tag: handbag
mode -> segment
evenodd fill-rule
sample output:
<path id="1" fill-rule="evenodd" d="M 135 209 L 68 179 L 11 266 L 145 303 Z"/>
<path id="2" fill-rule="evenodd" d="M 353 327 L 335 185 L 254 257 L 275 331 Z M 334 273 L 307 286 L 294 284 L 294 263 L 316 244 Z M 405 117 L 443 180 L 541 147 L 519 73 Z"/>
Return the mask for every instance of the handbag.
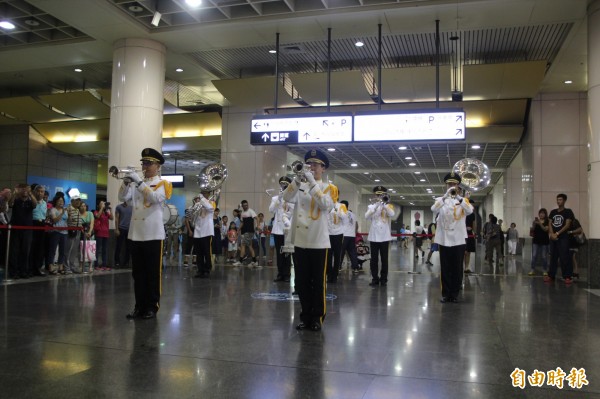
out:
<path id="1" fill-rule="evenodd" d="M 89 261 L 90 262 L 96 261 L 96 241 L 94 240 L 88 240 L 86 241 L 80 241 L 80 250 L 83 256 L 83 261 L 85 262 Z M 84 244 L 85 242 L 85 246 L 84 248 Z"/>
<path id="2" fill-rule="evenodd" d="M 575 240 L 578 245 L 581 246 L 585 245 L 587 242 L 587 238 L 584 232 L 581 233 L 575 236 Z"/>

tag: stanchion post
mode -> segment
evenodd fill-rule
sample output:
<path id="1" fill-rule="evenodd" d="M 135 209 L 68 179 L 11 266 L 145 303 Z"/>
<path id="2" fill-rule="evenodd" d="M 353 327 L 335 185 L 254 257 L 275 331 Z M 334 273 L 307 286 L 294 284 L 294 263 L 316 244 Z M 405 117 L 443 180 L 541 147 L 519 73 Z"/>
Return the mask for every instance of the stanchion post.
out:
<path id="1" fill-rule="evenodd" d="M 10 248 L 11 228 L 12 227 L 9 223 L 7 226 L 7 238 L 6 245 L 5 266 L 5 280 L 6 282 L 10 282 L 13 280 L 10 278 L 9 269 L 9 258 Z"/>

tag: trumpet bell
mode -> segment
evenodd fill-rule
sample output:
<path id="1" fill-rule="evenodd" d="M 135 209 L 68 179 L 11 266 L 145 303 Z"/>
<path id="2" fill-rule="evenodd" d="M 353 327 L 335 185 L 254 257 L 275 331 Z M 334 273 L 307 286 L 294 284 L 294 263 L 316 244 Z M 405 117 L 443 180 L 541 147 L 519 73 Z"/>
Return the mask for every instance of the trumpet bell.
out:
<path id="1" fill-rule="evenodd" d="M 461 185 L 472 191 L 482 190 L 490 184 L 491 178 L 491 174 L 487 165 L 481 161 L 473 158 L 466 158 L 458 161 L 453 167 L 453 171 L 461 177 Z"/>
<path id="2" fill-rule="evenodd" d="M 142 171 L 135 168 L 127 167 L 110 166 L 108 172 L 111 177 L 118 179 L 125 179 L 126 175 L 130 173 L 141 173 Z"/>

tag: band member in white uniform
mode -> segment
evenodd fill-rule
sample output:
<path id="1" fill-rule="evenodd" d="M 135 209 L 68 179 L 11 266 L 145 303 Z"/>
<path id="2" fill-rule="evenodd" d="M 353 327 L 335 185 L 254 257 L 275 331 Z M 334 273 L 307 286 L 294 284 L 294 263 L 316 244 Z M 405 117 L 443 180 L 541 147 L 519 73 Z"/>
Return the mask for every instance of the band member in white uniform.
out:
<path id="1" fill-rule="evenodd" d="M 214 221 L 213 216 L 216 205 L 214 202 L 209 201 L 210 192 L 202 192 L 200 199 L 201 208 L 195 220 L 193 237 L 194 243 L 194 248 L 196 255 L 197 273 L 194 277 L 203 278 L 208 278 L 212 269 L 212 241 L 214 239 Z"/>
<path id="2" fill-rule="evenodd" d="M 328 215 L 328 224 L 331 249 L 328 254 L 327 275 L 327 283 L 337 283 L 338 274 L 341 266 L 341 261 L 343 238 L 343 224 L 347 216 L 347 210 L 346 206 L 338 202 L 339 194 L 336 189 L 331 192 L 334 203 L 334 207 Z"/>
<path id="3" fill-rule="evenodd" d="M 269 211 L 274 214 L 273 226 L 271 233 L 274 237 L 278 273 L 273 282 L 289 282 L 291 275 L 291 254 L 282 252 L 282 247 L 284 246 L 286 234 L 289 235 L 294 204 L 288 203 L 283 200 L 283 192 L 293 180 L 287 176 L 283 176 L 279 179 L 279 183 L 281 190 L 281 194 L 272 197 L 271 203 L 269 207 Z"/>
<path id="4" fill-rule="evenodd" d="M 388 268 L 389 244 L 392 239 L 391 232 L 391 218 L 395 216 L 394 206 L 381 200 L 382 196 L 387 193 L 387 189 L 382 186 L 377 186 L 372 190 L 376 196 L 377 202 L 369 205 L 366 213 L 365 218 L 371 222 L 368 237 L 371 252 L 370 267 L 372 279 L 370 286 L 386 286 L 388 279 Z M 378 270 L 378 264 L 379 256 L 381 256 L 381 271 Z"/>
<path id="5" fill-rule="evenodd" d="M 159 177 L 160 165 L 164 164 L 164 159 L 161 153 L 151 148 L 145 148 L 142 152 L 142 160 L 143 180 L 137 173 L 133 172 L 127 174 L 119 190 L 119 201 L 126 202 L 133 207 L 130 227 L 127 238 L 131 240 L 132 274 L 134 281 L 135 299 L 136 303 L 132 312 L 126 315 L 128 319 L 150 319 L 155 317 L 160 305 L 163 239 L 166 237 L 163 222 L 163 205 L 166 199 L 171 198 L 172 186 L 170 182 Z"/>
<path id="6" fill-rule="evenodd" d="M 326 314 L 325 292 L 325 284 L 327 261 L 327 252 L 330 246 L 327 216 L 333 207 L 333 200 L 329 193 L 334 186 L 322 181 L 322 174 L 329 165 L 329 161 L 327 157 L 322 151 L 314 149 L 307 152 L 304 159 L 306 164 L 310 165 L 310 171 L 304 172 L 305 183 L 298 175 L 283 193 L 284 200 L 295 204 L 291 230 L 294 247 L 295 286 L 301 304 L 300 323 L 296 326 L 296 330 L 305 330 L 320 331 Z"/>
<path id="7" fill-rule="evenodd" d="M 460 195 L 458 186 L 461 181 L 461 176 L 452 172 L 445 176 L 444 181 L 447 186 L 447 191 L 442 197 L 438 197 L 431 208 L 435 220 L 437 216 L 435 241 L 439 246 L 441 270 L 442 303 L 458 301 L 458 295 L 462 284 L 464 255 L 466 244 L 467 233 L 465 217 L 473 212 L 473 207 L 469 201 L 470 192 L 466 191 L 464 198 Z"/>

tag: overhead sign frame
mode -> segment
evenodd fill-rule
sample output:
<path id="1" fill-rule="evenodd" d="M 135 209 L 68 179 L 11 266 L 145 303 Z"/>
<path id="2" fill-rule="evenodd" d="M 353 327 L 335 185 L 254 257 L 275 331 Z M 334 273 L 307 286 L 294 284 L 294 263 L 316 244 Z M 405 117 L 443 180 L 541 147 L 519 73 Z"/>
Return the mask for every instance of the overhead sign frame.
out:
<path id="1" fill-rule="evenodd" d="M 353 113 L 318 113 L 253 116 L 251 123 L 251 145 L 283 145 L 306 144 L 318 144 L 351 143 L 353 130 Z"/>
<path id="2" fill-rule="evenodd" d="M 417 141 L 464 140 L 466 136 L 466 114 L 462 108 L 445 108 L 441 109 L 422 109 L 414 110 L 357 112 L 354 117 L 354 130 L 353 143 L 382 142 Z"/>

